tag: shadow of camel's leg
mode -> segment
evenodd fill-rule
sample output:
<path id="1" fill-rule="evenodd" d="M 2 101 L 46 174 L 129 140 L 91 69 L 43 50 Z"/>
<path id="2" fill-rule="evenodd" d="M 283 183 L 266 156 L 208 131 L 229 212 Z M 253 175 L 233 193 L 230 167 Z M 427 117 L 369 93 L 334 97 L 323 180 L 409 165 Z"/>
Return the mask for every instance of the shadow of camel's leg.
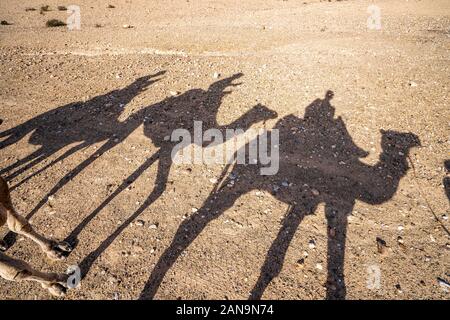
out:
<path id="1" fill-rule="evenodd" d="M 124 180 L 120 186 L 110 195 L 93 211 L 86 217 L 83 220 L 71 233 L 66 239 L 67 242 L 74 244 L 76 244 L 78 236 L 84 228 L 90 221 L 96 217 L 98 213 L 102 210 L 117 196 L 139 177 L 146 170 L 158 159 L 159 155 L 159 151 L 158 151 L 144 162 L 141 166 L 132 173 L 128 178 Z"/>
<path id="2" fill-rule="evenodd" d="M 75 177 L 91 164 L 99 157 L 122 141 L 122 140 L 115 142 L 111 139 L 104 144 L 93 154 L 68 173 L 62 178 L 60 180 L 47 194 L 36 206 L 27 216 L 27 219 L 31 218 L 47 201 L 48 197 L 49 197 L 57 193 L 67 182 Z"/>
<path id="3" fill-rule="evenodd" d="M 163 253 L 160 257 L 141 293 L 139 299 L 141 300 L 148 299 L 152 299 L 156 293 L 165 275 L 181 254 L 196 238 L 208 224 L 210 222 L 218 217 L 225 211 L 232 206 L 242 193 L 232 193 L 223 189 L 218 195 L 218 200 L 213 193 L 204 203 L 203 207 L 190 217 L 184 221 L 179 227 L 169 247 Z M 211 209 L 206 209 L 213 201 L 214 203 Z"/>
<path id="4" fill-rule="evenodd" d="M 0 252 L 0 276 L 5 279 L 12 281 L 35 281 L 41 284 L 43 288 L 48 289 L 50 293 L 56 296 L 62 296 L 66 293 L 68 275 L 64 274 L 50 273 L 46 273 L 35 270 L 27 263 L 21 260 L 12 258 Z"/>
<path id="5" fill-rule="evenodd" d="M 327 267 L 328 271 L 326 287 L 327 289 L 326 299 L 331 300 L 341 300 L 346 298 L 346 289 L 344 275 L 345 249 L 347 222 L 347 215 L 352 213 L 353 205 L 345 204 L 338 206 L 327 204 L 325 210 L 328 228 L 328 234 Z"/>
<path id="6" fill-rule="evenodd" d="M 13 190 L 35 176 L 44 171 L 50 167 L 63 160 L 82 149 L 90 145 L 88 144 L 90 143 L 81 143 L 71 148 L 65 152 L 60 156 L 46 165 L 42 168 L 33 173 L 29 176 L 28 176 L 18 183 L 11 187 L 11 190 Z M 57 151 L 55 150 L 48 154 L 48 156 Z"/>
<path id="7" fill-rule="evenodd" d="M 38 149 L 27 156 L 17 161 L 9 166 L 5 168 L 0 171 L 0 175 L 2 175 L 19 167 L 25 164 L 28 164 L 26 169 L 20 169 L 16 172 L 20 172 L 20 173 L 13 172 L 15 173 L 10 174 L 7 180 L 11 180 L 14 177 L 23 172 L 29 168 L 31 168 L 34 164 L 39 162 L 46 158 L 45 156 L 47 153 L 41 148 Z M 31 161 L 31 166 L 30 164 Z"/>
<path id="8" fill-rule="evenodd" d="M 272 244 L 268 252 L 264 263 L 261 269 L 260 275 L 255 285 L 250 294 L 250 299 L 254 300 L 261 299 L 264 292 L 267 287 L 274 278 L 279 275 L 282 269 L 286 253 L 298 227 L 306 214 L 314 211 L 314 209 L 308 209 L 297 205 L 291 209 L 282 222 L 282 226 L 275 240 Z"/>
<path id="9" fill-rule="evenodd" d="M 443 183 L 446 195 L 449 201 L 450 201 L 450 177 L 447 177 L 443 179 Z"/>
<path id="10" fill-rule="evenodd" d="M 80 264 L 80 268 L 82 273 L 82 279 L 86 276 L 92 265 L 95 261 L 112 243 L 123 231 L 129 224 L 139 217 L 142 212 L 162 195 L 166 188 L 171 162 L 170 155 L 164 155 L 158 152 L 159 155 L 158 168 L 154 189 L 144 203 L 127 219 L 107 238 L 93 251 L 87 256 L 83 260 Z M 155 161 L 153 160 L 147 162 L 147 167 Z M 134 177 L 137 178 L 143 171 Z"/>
<path id="11" fill-rule="evenodd" d="M 47 194 L 35 207 L 26 217 L 26 219 L 31 219 L 38 210 L 44 206 L 50 196 L 54 195 L 58 191 L 70 180 L 80 173 L 84 169 L 96 160 L 96 159 L 119 143 L 120 141 L 115 142 L 111 140 L 109 140 L 92 155 L 63 177 Z M 8 247 L 12 246 L 15 242 L 16 238 L 15 234 L 10 232 L 4 237 L 4 241 L 7 243 Z"/>
<path id="12" fill-rule="evenodd" d="M 0 138 L 5 138 L 4 140 L 0 141 L 0 150 L 1 150 L 18 142 L 22 139 L 30 132 L 33 130 L 33 125 L 30 126 L 26 126 L 22 128 L 24 130 L 17 130 L 17 128 L 18 127 L 1 132 L 0 133 Z"/>
<path id="13" fill-rule="evenodd" d="M 24 166 L 19 169 L 13 173 L 7 176 L 6 180 L 10 181 L 18 176 L 32 168 L 48 158 L 52 153 L 53 152 L 49 152 L 49 153 L 42 154 L 42 155 L 36 158 L 32 161 L 28 163 Z"/>
<path id="14" fill-rule="evenodd" d="M 64 258 L 66 253 L 67 253 L 72 249 L 63 242 L 58 242 L 47 238 L 35 231 L 27 219 L 16 213 L 9 200 L 8 203 L 4 204 L 0 203 L 0 214 L 1 216 L 0 221 L 2 224 L 5 222 L 11 232 L 22 235 L 30 239 L 40 246 L 43 252 L 46 253 L 49 258 L 53 260 L 60 260 Z M 9 192 L 8 197 L 9 199 Z"/>

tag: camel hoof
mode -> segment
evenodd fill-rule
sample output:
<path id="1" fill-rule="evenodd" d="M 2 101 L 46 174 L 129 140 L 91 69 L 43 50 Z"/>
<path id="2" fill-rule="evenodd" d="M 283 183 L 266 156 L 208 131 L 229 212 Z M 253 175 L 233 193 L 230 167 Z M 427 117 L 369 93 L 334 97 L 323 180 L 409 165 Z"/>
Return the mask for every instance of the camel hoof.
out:
<path id="1" fill-rule="evenodd" d="M 51 247 L 47 252 L 46 251 L 48 257 L 53 260 L 62 260 L 66 258 L 68 254 L 72 251 L 72 247 L 66 242 L 62 241 L 60 242 L 52 242 Z"/>
<path id="2" fill-rule="evenodd" d="M 52 284 L 47 288 L 48 290 L 53 296 L 58 297 L 64 297 L 66 294 L 67 290 L 65 287 L 58 283 L 53 283 L 55 284 Z"/>
<path id="3" fill-rule="evenodd" d="M 57 243 L 57 245 L 58 249 L 64 252 L 68 253 L 72 252 L 73 248 L 69 243 L 64 241 L 61 241 Z"/>
<path id="4" fill-rule="evenodd" d="M 4 240 L 0 240 L 0 251 L 6 251 L 8 249 L 8 245 L 7 244 Z"/>

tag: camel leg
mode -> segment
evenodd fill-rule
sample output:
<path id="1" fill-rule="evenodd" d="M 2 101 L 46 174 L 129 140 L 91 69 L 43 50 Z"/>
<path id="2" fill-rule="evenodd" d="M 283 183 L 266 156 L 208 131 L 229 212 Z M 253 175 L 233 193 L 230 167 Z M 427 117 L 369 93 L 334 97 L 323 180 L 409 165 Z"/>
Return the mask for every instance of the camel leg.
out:
<path id="1" fill-rule="evenodd" d="M 347 215 L 352 213 L 353 205 L 345 204 L 334 205 L 332 204 L 326 204 L 325 211 L 328 228 L 328 239 L 327 264 L 328 274 L 326 286 L 327 288 L 327 293 L 326 298 L 329 300 L 340 300 L 345 299 L 346 293 L 346 289 L 344 275 L 344 265 L 347 222 Z"/>
<path id="2" fill-rule="evenodd" d="M 67 285 L 68 275 L 64 274 L 50 273 L 46 273 L 35 270 L 27 263 L 21 260 L 12 258 L 0 252 L 0 276 L 6 280 L 15 281 L 35 281 L 41 284 L 43 288 L 48 289 L 51 294 L 60 297 L 65 295 Z"/>
<path id="3" fill-rule="evenodd" d="M 282 269 L 285 257 L 290 244 L 299 226 L 305 215 L 315 210 L 315 205 L 310 204 L 307 210 L 305 206 L 302 211 L 298 205 L 290 210 L 287 214 L 282 223 L 282 226 L 275 240 L 272 244 L 268 252 L 260 273 L 260 275 L 250 294 L 250 300 L 260 300 L 267 287 L 274 278 L 278 276 Z"/>
<path id="4" fill-rule="evenodd" d="M 32 240 L 40 246 L 42 250 L 46 253 L 49 258 L 53 260 L 59 260 L 63 259 L 67 253 L 71 251 L 71 247 L 64 242 L 57 242 L 46 238 L 40 234 L 35 231 L 31 225 L 26 219 L 15 212 L 11 205 L 7 204 L 6 205 L 0 204 L 0 211 L 3 217 L 6 217 L 6 223 L 9 229 L 13 232 L 24 236 Z"/>
<path id="5" fill-rule="evenodd" d="M 0 239 L 0 251 L 6 251 L 8 249 L 8 245 L 7 244 L 4 240 Z"/>
<path id="6" fill-rule="evenodd" d="M 7 219 L 6 210 L 0 208 L 0 227 L 4 225 L 5 224 Z M 0 251 L 6 251 L 8 247 L 5 241 L 1 239 L 0 240 Z M 3 200 L 2 198 L 1 200 Z"/>
<path id="7" fill-rule="evenodd" d="M 58 192 L 68 181 L 72 179 L 80 173 L 87 167 L 92 163 L 99 157 L 122 141 L 123 139 L 117 142 L 112 141 L 112 138 L 104 144 L 95 152 L 89 158 L 85 160 L 59 180 L 59 181 L 35 207 L 31 211 L 26 218 L 29 219 L 34 216 L 37 211 L 44 206 L 50 196 L 52 196 Z M 3 238 L 8 240 L 9 246 L 13 245 L 17 239 L 13 233 L 9 233 Z"/>

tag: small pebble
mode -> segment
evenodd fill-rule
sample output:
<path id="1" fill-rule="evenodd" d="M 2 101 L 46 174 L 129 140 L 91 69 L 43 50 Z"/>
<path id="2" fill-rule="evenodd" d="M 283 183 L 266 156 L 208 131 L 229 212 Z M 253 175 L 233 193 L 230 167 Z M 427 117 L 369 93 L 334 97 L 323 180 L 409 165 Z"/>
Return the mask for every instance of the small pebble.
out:
<path id="1" fill-rule="evenodd" d="M 329 228 L 329 235 L 332 239 L 333 238 L 336 236 L 336 232 L 335 228 Z"/>
<path id="2" fill-rule="evenodd" d="M 302 258 L 297 261 L 297 266 L 299 269 L 303 269 L 304 268 L 305 260 L 306 259 Z"/>
<path id="3" fill-rule="evenodd" d="M 140 227 L 144 226 L 145 222 L 142 220 L 137 220 L 135 224 Z"/>
<path id="4" fill-rule="evenodd" d="M 382 239 L 378 237 L 376 239 L 377 245 L 377 249 L 378 253 L 382 254 L 386 253 L 387 247 L 387 246 L 386 242 Z"/>
<path id="5" fill-rule="evenodd" d="M 437 279 L 438 283 L 442 289 L 446 292 L 448 292 L 450 288 L 450 283 L 444 279 L 438 277 Z"/>

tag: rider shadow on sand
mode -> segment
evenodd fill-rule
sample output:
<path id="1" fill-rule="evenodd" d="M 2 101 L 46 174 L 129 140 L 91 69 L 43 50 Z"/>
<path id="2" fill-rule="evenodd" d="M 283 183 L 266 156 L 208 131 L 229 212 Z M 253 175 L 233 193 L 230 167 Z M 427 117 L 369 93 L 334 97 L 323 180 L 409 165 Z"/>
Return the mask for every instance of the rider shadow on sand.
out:
<path id="1" fill-rule="evenodd" d="M 0 132 L 0 150 L 13 145 L 30 134 L 29 143 L 40 147 L 37 150 L 0 171 L 1 175 L 8 173 L 6 180 L 11 180 L 28 171 L 48 159 L 61 150 L 71 145 L 76 144 L 61 155 L 16 184 L 12 188 L 16 188 L 30 179 L 81 150 L 97 143 L 104 142 L 93 154 L 79 164 L 63 177 L 31 211 L 26 218 L 30 219 L 47 201 L 49 197 L 55 194 L 71 180 L 106 152 L 122 142 L 142 123 L 142 119 L 137 119 L 135 114 L 122 121 L 119 120 L 127 104 L 140 93 L 159 80 L 159 76 L 163 75 L 166 71 L 162 71 L 155 74 L 141 77 L 122 89 L 114 90 L 103 95 L 97 96 L 85 102 L 77 102 L 58 107 L 33 118 L 13 128 Z M 8 233 L 4 239 L 8 247 L 14 244 L 17 236 L 13 233 Z"/>
<path id="2" fill-rule="evenodd" d="M 241 129 L 245 131 L 256 123 L 276 118 L 278 114 L 259 104 L 250 107 L 248 111 L 231 123 L 226 125 L 220 125 L 217 121 L 217 116 L 224 97 L 232 92 L 225 89 L 239 85 L 233 81 L 244 75 L 239 73 L 215 82 L 207 90 L 199 89 L 193 89 L 144 108 L 138 112 L 137 119 L 144 119 L 144 135 L 150 139 L 152 143 L 158 150 L 145 161 L 110 195 L 78 225 L 66 239 L 69 243 L 76 244 L 78 236 L 88 223 L 97 216 L 100 211 L 131 184 L 144 172 L 155 163 L 157 163 L 157 173 L 153 189 L 141 206 L 132 214 L 94 250 L 85 257 L 79 265 L 82 272 L 82 277 L 86 276 L 93 263 L 111 244 L 133 220 L 137 219 L 141 213 L 162 195 L 167 186 L 168 179 L 173 162 L 171 155 L 174 148 L 180 142 L 170 140 L 171 134 L 178 129 L 186 129 L 192 137 L 194 133 L 194 121 L 201 121 L 203 130 L 218 129 L 225 135 L 226 129 Z M 200 147 L 206 147 L 211 144 L 202 142 Z"/>
<path id="3" fill-rule="evenodd" d="M 271 176 L 264 176 L 260 174 L 261 165 L 235 165 L 231 173 L 227 175 L 229 167 L 224 169 L 221 181 L 214 192 L 205 201 L 203 207 L 183 222 L 178 229 L 170 245 L 160 257 L 140 295 L 140 299 L 150 299 L 154 297 L 165 275 L 185 249 L 189 246 L 209 223 L 231 208 L 239 197 L 256 189 L 269 192 L 278 200 L 287 204 L 289 209 L 281 224 L 279 232 L 269 249 L 258 279 L 250 294 L 250 299 L 260 299 L 268 285 L 281 271 L 287 250 L 294 235 L 304 217 L 314 213 L 320 203 L 324 203 L 328 237 L 327 268 L 327 299 L 345 299 L 346 289 L 344 278 L 344 259 L 347 224 L 347 216 L 351 215 L 356 199 L 372 205 L 379 205 L 391 199 L 397 190 L 400 179 L 407 173 L 408 165 L 406 159 L 410 148 L 421 145 L 418 138 L 415 134 L 381 130 L 382 136 L 381 142 L 382 150 L 377 164 L 370 166 L 359 160 L 369 154 L 356 146 L 340 117 L 334 118 L 334 107 L 329 103 L 334 94 L 329 90 L 324 99 L 317 99 L 307 107 L 303 119 L 290 115 L 278 121 L 274 128 L 279 130 L 279 172 Z"/>
<path id="4" fill-rule="evenodd" d="M 245 130 L 258 122 L 276 118 L 276 113 L 259 104 L 252 107 L 237 120 L 225 126 L 219 125 L 216 120 L 223 98 L 231 92 L 228 88 L 238 86 L 234 81 L 244 75 L 239 73 L 212 83 L 207 90 L 195 88 L 146 107 L 132 114 L 125 121 L 118 121 L 126 104 L 140 92 L 159 79 L 166 72 L 162 71 L 153 75 L 142 77 L 126 87 L 92 99 L 85 103 L 77 102 L 60 107 L 38 116 L 14 128 L 1 132 L 0 149 L 12 145 L 31 133 L 30 143 L 41 146 L 38 150 L 4 169 L 0 173 L 15 171 L 8 176 L 10 180 L 31 169 L 60 150 L 74 143 L 79 143 L 60 156 L 15 185 L 14 188 L 55 164 L 82 149 L 99 142 L 105 141 L 102 146 L 63 177 L 59 181 L 33 209 L 27 216 L 29 220 L 47 201 L 49 197 L 55 194 L 71 180 L 106 152 L 125 140 L 135 129 L 144 123 L 144 133 L 159 150 L 150 157 L 133 173 L 98 207 L 81 221 L 68 236 L 66 240 L 75 246 L 79 235 L 87 224 L 113 199 L 141 175 L 153 163 L 158 162 L 158 167 L 155 188 L 141 208 L 104 241 L 97 250 L 86 257 L 84 266 L 88 260 L 92 263 L 111 242 L 120 234 L 123 229 L 149 205 L 159 197 L 165 189 L 172 161 L 170 152 L 177 143 L 166 139 L 175 129 L 183 128 L 193 133 L 193 121 L 202 121 L 204 129 L 215 128 L 223 131 L 228 128 L 239 128 Z M 4 238 L 8 247 L 15 243 L 15 235 L 10 233 Z"/>
<path id="5" fill-rule="evenodd" d="M 153 75 L 142 77 L 122 89 L 114 90 L 103 95 L 97 96 L 85 102 L 77 102 L 58 107 L 33 118 L 11 129 L 1 132 L 0 150 L 16 143 L 31 133 L 28 143 L 39 146 L 37 150 L 0 171 L 1 175 L 8 173 L 6 179 L 11 180 L 36 166 L 67 146 L 75 143 L 76 145 L 65 152 L 59 157 L 16 184 L 13 188 L 17 187 L 38 174 L 82 149 L 102 141 L 109 141 L 112 137 L 117 138 L 123 136 L 122 129 L 126 127 L 127 122 L 120 122 L 119 118 L 125 109 L 126 105 L 137 95 L 159 79 L 154 79 L 165 72 L 160 72 Z"/>

